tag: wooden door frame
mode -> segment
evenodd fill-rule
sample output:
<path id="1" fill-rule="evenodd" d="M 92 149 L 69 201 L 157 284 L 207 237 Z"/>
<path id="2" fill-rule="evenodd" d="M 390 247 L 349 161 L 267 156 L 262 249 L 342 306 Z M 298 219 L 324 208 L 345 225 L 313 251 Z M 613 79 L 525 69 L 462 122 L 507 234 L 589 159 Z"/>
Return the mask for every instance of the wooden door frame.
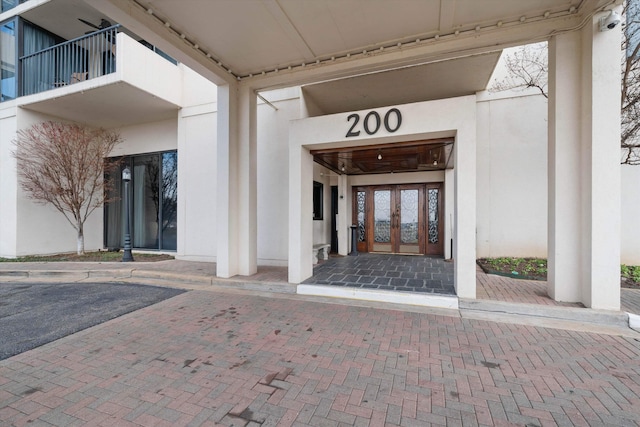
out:
<path id="1" fill-rule="evenodd" d="M 398 196 L 403 189 L 418 189 L 422 192 L 419 201 L 419 223 L 421 223 L 419 234 L 419 254 L 444 256 L 444 199 L 444 186 L 442 182 L 434 183 L 416 183 L 394 184 L 368 185 L 356 186 L 352 187 L 352 224 L 358 224 L 358 209 L 357 196 L 358 192 L 365 191 L 365 228 L 366 232 L 365 241 L 362 242 L 358 241 L 358 252 L 369 252 L 373 241 L 373 193 L 377 190 L 389 190 L 393 193 L 397 192 Z M 435 188 L 439 190 L 438 211 L 438 234 L 440 237 L 438 244 L 428 244 L 428 190 Z"/>

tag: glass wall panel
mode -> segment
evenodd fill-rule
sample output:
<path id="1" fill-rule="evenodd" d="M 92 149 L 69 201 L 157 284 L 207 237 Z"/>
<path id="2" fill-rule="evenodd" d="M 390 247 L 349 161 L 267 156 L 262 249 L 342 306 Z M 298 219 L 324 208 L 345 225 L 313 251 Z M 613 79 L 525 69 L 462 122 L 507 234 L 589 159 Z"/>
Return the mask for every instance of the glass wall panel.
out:
<path id="1" fill-rule="evenodd" d="M 177 250 L 177 151 L 162 153 L 127 157 L 122 160 L 121 170 L 128 164 L 132 171 L 132 180 L 130 185 L 131 209 L 131 238 L 133 247 L 143 249 Z M 106 248 L 122 248 L 124 241 L 123 227 L 126 214 L 122 200 L 124 189 L 120 176 L 115 180 L 116 184 L 115 193 L 105 205 L 104 212 L 104 240 Z"/>
<path id="2" fill-rule="evenodd" d="M 0 92 L 0 101 L 5 101 L 15 99 L 17 95 L 17 88 L 16 71 L 17 59 L 16 50 L 17 46 L 16 39 L 16 20 L 1 23 L 0 32 L 0 71 L 1 75 Z"/>
<path id="3" fill-rule="evenodd" d="M 160 249 L 173 250 L 177 250 L 177 181 L 178 177 L 177 170 L 177 152 L 162 153 L 162 210 L 161 214 L 162 220 L 162 228 L 161 232 L 162 238 L 162 245 Z"/>
<path id="4" fill-rule="evenodd" d="M 151 155 L 147 156 L 138 156 L 134 158 L 134 163 L 132 175 L 133 192 L 132 247 L 154 249 L 158 249 L 160 194 L 160 164 L 158 155 Z"/>
<path id="5" fill-rule="evenodd" d="M 13 8 L 26 1 L 28 0 L 1 0 L 1 5 L 0 12 L 3 12 Z"/>
<path id="6" fill-rule="evenodd" d="M 123 218 L 125 217 L 124 206 L 121 195 L 125 194 L 122 181 L 122 171 L 127 164 L 123 163 L 120 168 L 116 177 L 111 177 L 105 174 L 105 179 L 113 179 L 114 185 L 113 192 L 105 194 L 107 202 L 104 209 L 104 231 L 105 235 L 104 242 L 104 246 L 109 249 L 115 249 L 123 247 L 124 239 L 124 227 Z M 112 161 L 108 159 L 107 161 Z"/>

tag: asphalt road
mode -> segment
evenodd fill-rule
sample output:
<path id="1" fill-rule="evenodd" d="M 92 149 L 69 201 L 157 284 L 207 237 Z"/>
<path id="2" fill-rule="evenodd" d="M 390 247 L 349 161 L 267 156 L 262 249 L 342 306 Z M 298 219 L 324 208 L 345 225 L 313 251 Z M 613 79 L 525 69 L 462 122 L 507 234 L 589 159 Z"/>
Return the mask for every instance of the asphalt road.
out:
<path id="1" fill-rule="evenodd" d="M 0 360 L 2 360 L 122 315 L 159 302 L 184 292 L 183 290 L 134 284 L 114 283 L 20 283 L 0 283 Z"/>

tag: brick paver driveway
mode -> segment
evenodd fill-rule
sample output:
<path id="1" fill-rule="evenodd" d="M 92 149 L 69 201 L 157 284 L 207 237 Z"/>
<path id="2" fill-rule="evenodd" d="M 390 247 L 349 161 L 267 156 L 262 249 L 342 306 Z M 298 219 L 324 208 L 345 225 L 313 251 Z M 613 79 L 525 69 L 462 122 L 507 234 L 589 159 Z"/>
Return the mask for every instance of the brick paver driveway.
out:
<path id="1" fill-rule="evenodd" d="M 191 291 L 0 362 L 0 420 L 2 425 L 101 425 L 105 426 L 256 425 L 520 425 L 633 425 L 640 421 L 640 343 L 635 339 L 484 321 L 461 319 L 454 310 L 451 316 L 323 303 L 294 296 L 252 294 L 241 292 Z"/>

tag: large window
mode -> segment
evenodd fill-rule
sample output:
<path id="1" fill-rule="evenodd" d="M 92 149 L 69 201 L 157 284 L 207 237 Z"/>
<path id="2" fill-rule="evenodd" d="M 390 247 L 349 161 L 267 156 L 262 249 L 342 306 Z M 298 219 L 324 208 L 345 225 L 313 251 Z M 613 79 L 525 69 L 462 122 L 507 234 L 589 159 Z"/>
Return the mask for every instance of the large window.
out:
<path id="1" fill-rule="evenodd" d="M 13 8 L 26 1 L 28 0 L 1 0 L 1 3 L 0 12 L 3 12 Z"/>
<path id="2" fill-rule="evenodd" d="M 132 180 L 130 184 L 131 230 L 132 247 L 142 249 L 176 250 L 177 238 L 177 151 L 167 152 L 126 157 L 121 159 L 121 170 L 127 165 L 132 171 Z M 108 248 L 122 248 L 124 243 L 123 227 L 125 215 L 122 199 L 125 195 L 120 173 L 115 179 L 115 194 L 109 196 L 110 201 L 105 205 L 105 222 L 104 245 Z"/>
<path id="3" fill-rule="evenodd" d="M 17 92 L 17 56 L 16 19 L 0 24 L 0 64 L 1 72 L 0 101 L 8 101 L 16 98 Z"/>
<path id="4" fill-rule="evenodd" d="M 6 101 L 14 99 L 18 96 L 25 95 L 24 91 L 19 91 L 20 79 L 30 81 L 33 87 L 26 94 L 34 93 L 42 90 L 43 82 L 55 80 L 55 61 L 53 57 L 35 66 L 25 67 L 18 61 L 18 57 L 29 55 L 55 45 L 59 43 L 62 39 L 23 19 L 15 18 L 0 24 L 0 53 L 1 75 L 0 101 Z M 17 35 L 22 34 L 21 40 Z M 47 86 L 45 90 L 51 88 Z"/>

